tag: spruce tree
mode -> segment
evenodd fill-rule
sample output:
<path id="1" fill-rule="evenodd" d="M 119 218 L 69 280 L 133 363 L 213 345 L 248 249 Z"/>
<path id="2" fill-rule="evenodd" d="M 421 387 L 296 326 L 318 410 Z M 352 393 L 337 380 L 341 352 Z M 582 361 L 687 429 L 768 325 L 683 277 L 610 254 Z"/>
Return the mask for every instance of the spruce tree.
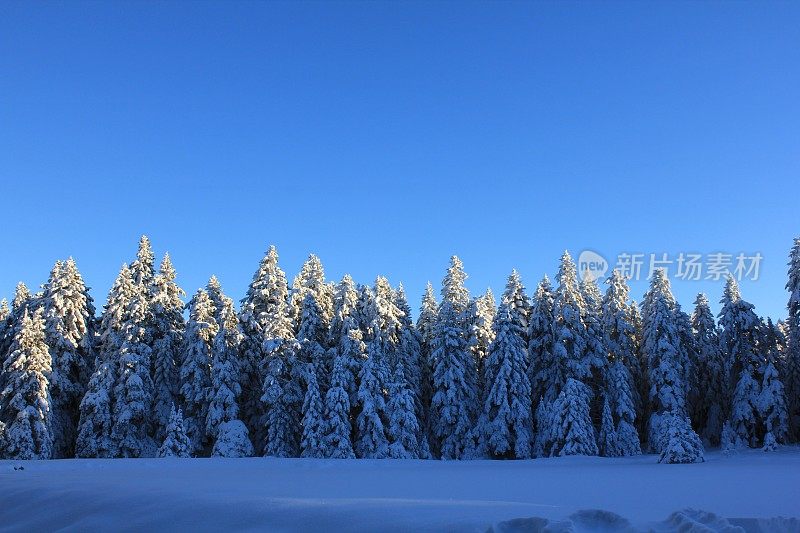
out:
<path id="1" fill-rule="evenodd" d="M 7 300 L 4 298 L 0 300 L 0 368 L 2 368 L 6 355 L 6 338 L 7 334 L 11 329 L 12 320 L 11 319 L 11 312 Z"/>
<path id="2" fill-rule="evenodd" d="M 294 319 L 298 333 L 302 323 L 302 310 L 303 302 L 308 294 L 313 295 L 318 307 L 323 328 L 327 330 L 333 315 L 333 289 L 325 280 L 324 269 L 320 260 L 316 255 L 311 253 L 293 282 L 291 296 L 291 315 Z"/>
<path id="3" fill-rule="evenodd" d="M 789 255 L 788 272 L 788 279 L 786 287 L 790 294 L 787 306 L 788 316 L 786 321 L 788 333 L 788 340 L 785 359 L 784 379 L 785 383 L 791 440 L 797 442 L 800 438 L 800 237 L 794 239 L 794 243 Z"/>
<path id="4" fill-rule="evenodd" d="M 253 449 L 246 426 L 240 419 L 239 399 L 241 395 L 239 351 L 242 336 L 239 327 L 238 319 L 233 306 L 233 301 L 222 293 L 221 288 L 217 296 L 220 308 L 217 314 L 218 330 L 214 338 L 212 348 L 211 385 L 208 411 L 206 421 L 206 433 L 214 442 L 212 455 L 226 457 L 244 457 L 253 455 Z"/>
<path id="5" fill-rule="evenodd" d="M 485 373 L 487 391 L 482 414 L 479 420 L 482 447 L 490 457 L 523 459 L 531 456 L 532 431 L 531 390 L 528 374 L 528 358 L 526 346 L 526 321 L 518 298 L 520 285 L 518 277 L 514 271 L 509 278 L 500 307 L 493 321 L 494 340 L 491 344 L 486 362 Z"/>
<path id="6" fill-rule="evenodd" d="M 433 349 L 433 333 L 438 314 L 438 304 L 436 300 L 432 285 L 428 282 L 424 293 L 416 326 L 416 330 L 420 339 L 421 361 L 420 392 L 424 415 L 420 421 L 421 429 L 426 441 L 425 448 L 429 452 L 433 449 L 432 434 L 432 417 L 430 409 L 433 392 L 432 387 L 432 370 L 434 366 L 432 357 Z"/>
<path id="7" fill-rule="evenodd" d="M 53 455 L 53 431 L 51 413 L 51 402 L 48 377 L 51 372 L 51 359 L 45 339 L 45 326 L 41 308 L 31 313 L 26 308 L 23 312 L 20 324 L 15 333 L 8 357 L 4 363 L 0 378 L 0 457 L 11 459 L 50 459 Z"/>
<path id="8" fill-rule="evenodd" d="M 165 431 L 165 438 L 161 446 L 158 451 L 158 457 L 163 458 L 173 457 L 178 458 L 186 458 L 191 457 L 192 449 L 191 443 L 186 433 L 183 421 L 182 411 L 178 408 L 177 412 L 172 404 L 170 411 L 170 416 Z"/>
<path id="9" fill-rule="evenodd" d="M 151 438 L 153 387 L 150 371 L 151 365 L 151 351 L 146 327 L 149 314 L 148 292 L 145 286 L 134 284 L 126 289 L 132 296 L 128 301 L 115 345 L 118 349 L 117 379 L 114 386 L 111 439 L 113 454 L 117 457 L 150 457 L 156 454 L 157 446 Z M 133 281 L 130 277 L 125 281 Z"/>
<path id="10" fill-rule="evenodd" d="M 109 293 L 99 328 L 99 344 L 95 366 L 79 409 L 80 413 L 76 446 L 76 456 L 87 458 L 98 457 L 103 458 L 112 457 L 115 452 L 111 438 L 113 419 L 114 392 L 119 369 L 120 355 L 124 338 L 124 329 L 130 308 L 131 300 L 136 296 L 131 271 L 127 265 L 123 265 Z"/>
<path id="11" fill-rule="evenodd" d="M 257 454 L 291 456 L 299 446 L 299 417 L 295 415 L 301 406 L 294 404 L 303 399 L 298 386 L 284 385 L 289 382 L 292 371 L 290 364 L 296 350 L 294 328 L 289 315 L 288 288 L 285 274 L 278 264 L 278 255 L 274 246 L 270 246 L 253 278 L 241 303 L 240 324 L 244 335 L 241 348 L 243 393 L 241 402 L 243 418 L 247 425 Z M 287 398 L 292 398 L 291 403 L 286 405 Z"/>
<path id="12" fill-rule="evenodd" d="M 388 443 L 384 421 L 386 408 L 381 384 L 379 380 L 380 372 L 375 370 L 376 362 L 373 357 L 368 357 L 361 366 L 359 377 L 358 401 L 359 411 L 356 421 L 356 437 L 354 445 L 356 456 L 360 458 L 380 459 L 388 457 Z"/>
<path id="13" fill-rule="evenodd" d="M 399 317 L 400 327 L 398 348 L 399 360 L 402 367 L 403 378 L 407 387 L 411 393 L 414 406 L 414 411 L 417 422 L 417 437 L 420 448 L 420 458 L 429 458 L 430 454 L 427 439 L 423 433 L 425 420 L 427 416 L 427 405 L 424 401 L 423 383 L 425 379 L 427 362 L 423 355 L 421 338 L 412 321 L 410 307 L 407 300 L 403 286 L 399 285 L 394 296 L 395 307 L 402 313 Z"/>
<path id="14" fill-rule="evenodd" d="M 302 302 L 300 314 L 300 325 L 297 335 L 299 343 L 299 351 L 298 356 L 304 364 L 309 363 L 313 365 L 322 394 L 327 391 L 328 381 L 332 367 L 332 362 L 330 358 L 330 353 L 326 350 L 325 345 L 328 333 L 321 309 L 314 293 L 307 292 Z"/>
<path id="15" fill-rule="evenodd" d="M 764 448 L 774 449 L 774 442 L 785 442 L 788 434 L 788 411 L 785 396 L 785 389 L 777 368 L 780 357 L 779 350 L 779 341 L 774 327 L 770 319 L 766 323 L 762 322 L 761 327 L 760 343 L 762 361 L 766 361 L 762 376 L 761 390 L 756 404 L 758 409 L 760 419 L 766 433 L 764 437 Z M 768 437 L 771 442 L 767 443 Z"/>
<path id="16" fill-rule="evenodd" d="M 301 457 L 321 458 L 326 456 L 324 433 L 324 409 L 317 384 L 316 374 L 313 365 L 307 365 L 305 372 L 306 391 L 302 409 L 303 416 L 302 420 Z"/>
<path id="17" fill-rule="evenodd" d="M 702 462 L 703 452 L 699 437 L 692 431 L 686 407 L 687 377 L 685 370 L 688 365 L 685 349 L 681 346 L 682 338 L 678 322 L 679 308 L 672 295 L 668 279 L 663 269 L 658 269 L 654 272 L 643 306 L 643 351 L 647 359 L 648 380 L 651 385 L 649 403 L 648 439 L 650 448 L 661 455 L 661 462 Z"/>
<path id="18" fill-rule="evenodd" d="M 146 235 L 142 235 L 139 241 L 139 245 L 136 260 L 132 262 L 130 266 L 131 274 L 134 284 L 138 286 L 145 291 L 151 286 L 155 276 L 155 259 L 150 240 Z"/>
<path id="19" fill-rule="evenodd" d="M 395 459 L 419 459 L 421 455 L 420 444 L 420 430 L 417 417 L 415 413 L 415 407 L 412 392 L 408 386 L 401 365 L 397 365 L 389 385 L 389 400 L 386 407 L 388 422 L 387 434 L 389 440 L 388 457 Z"/>
<path id="20" fill-rule="evenodd" d="M 460 459 L 466 457 L 468 451 L 468 437 L 473 426 L 477 399 L 477 392 L 473 385 L 476 381 L 477 366 L 468 345 L 469 335 L 466 313 L 469 302 L 469 294 L 463 283 L 466 278 L 461 260 L 453 256 L 442 286 L 442 299 L 433 332 L 431 357 L 434 363 L 432 370 L 433 394 L 431 402 L 432 432 L 438 454 L 444 459 Z"/>
<path id="21" fill-rule="evenodd" d="M 52 360 L 52 371 L 49 377 L 52 406 L 51 414 L 54 438 L 53 456 L 57 458 L 72 457 L 74 452 L 80 402 L 85 392 L 85 385 L 90 372 L 89 367 L 94 364 L 94 321 L 95 309 L 91 298 L 74 261 L 71 257 L 64 263 L 58 262 L 54 268 L 44 294 L 45 337 Z"/>
<path id="22" fill-rule="evenodd" d="M 182 298 L 186 293 L 175 283 L 176 275 L 168 253 L 164 255 L 158 273 L 154 278 L 151 293 L 151 320 L 152 346 L 151 371 L 153 382 L 153 414 L 154 436 L 157 442 L 163 442 L 172 407 L 178 396 L 178 369 L 182 357 L 183 337 L 185 329 L 185 323 L 183 315 L 184 305 Z"/>
<path id="23" fill-rule="evenodd" d="M 209 443 L 206 428 L 211 387 L 211 368 L 214 339 L 219 329 L 213 317 L 214 309 L 206 291 L 200 288 L 188 304 L 189 316 L 185 332 L 184 355 L 180 368 L 180 392 L 185 412 L 184 424 L 192 446 L 192 454 L 201 454 Z"/>
<path id="24" fill-rule="evenodd" d="M 336 357 L 330 387 L 325 397 L 325 410 L 323 424 L 323 434 L 325 457 L 329 458 L 346 459 L 355 458 L 351 440 L 353 430 L 350 417 L 351 413 L 351 397 L 348 391 L 354 384 L 351 366 L 348 360 L 350 356 L 349 351 L 344 351 Z M 352 342 L 360 342 L 360 330 L 350 330 Z"/>
<path id="25" fill-rule="evenodd" d="M 700 292 L 695 301 L 695 308 L 692 318 L 692 322 L 697 350 L 696 380 L 691 403 L 691 417 L 694 427 L 701 437 L 712 446 L 719 446 L 723 423 L 728 418 L 729 396 L 728 376 L 719 342 L 717 327 L 706 296 Z"/>
<path id="26" fill-rule="evenodd" d="M 598 454 L 591 418 L 591 406 L 595 395 L 590 385 L 595 378 L 595 370 L 598 364 L 595 346 L 597 338 L 590 338 L 590 333 L 598 334 L 587 330 L 584 320 L 590 313 L 595 314 L 597 309 L 588 310 L 577 281 L 577 272 L 571 256 L 565 251 L 561 258 L 553 307 L 554 323 L 554 368 L 549 372 L 554 381 L 566 378 L 566 383 L 555 382 L 550 386 L 560 386 L 559 394 L 552 406 L 544 408 L 542 412 L 548 414 L 553 427 L 542 435 L 549 434 L 551 441 L 537 444 L 537 448 L 554 455 L 588 454 L 594 455 Z"/>
<path id="27" fill-rule="evenodd" d="M 478 387 L 480 395 L 478 399 L 482 406 L 487 392 L 484 374 L 484 368 L 490 345 L 494 339 L 494 334 L 492 326 L 496 312 L 496 306 L 494 296 L 490 288 L 485 293 L 473 299 L 470 305 L 469 314 L 471 320 L 470 329 L 471 335 L 469 343 L 473 356 L 477 363 L 477 375 Z"/>
<path id="28" fill-rule="evenodd" d="M 528 343 L 529 363 L 528 374 L 532 392 L 531 408 L 534 415 L 534 433 L 535 437 L 533 455 L 542 455 L 543 451 L 545 431 L 543 426 L 549 423 L 549 413 L 545 412 L 555 400 L 559 392 L 557 388 L 558 383 L 563 383 L 563 368 L 556 364 L 554 356 L 554 337 L 553 333 L 554 319 L 553 312 L 554 294 L 549 278 L 545 275 L 538 285 L 532 301 L 528 332 L 529 344 Z"/>
<path id="29" fill-rule="evenodd" d="M 608 398 L 604 398 L 601 417 L 601 423 L 597 441 L 601 456 L 611 457 L 615 457 L 623 455 L 619 448 L 619 441 L 609 403 Z"/>

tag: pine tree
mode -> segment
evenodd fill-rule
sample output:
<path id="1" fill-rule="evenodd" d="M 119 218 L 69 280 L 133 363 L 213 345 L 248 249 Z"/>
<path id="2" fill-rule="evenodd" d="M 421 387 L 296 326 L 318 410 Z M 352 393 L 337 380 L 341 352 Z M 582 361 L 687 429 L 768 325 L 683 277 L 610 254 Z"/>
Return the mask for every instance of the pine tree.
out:
<path id="1" fill-rule="evenodd" d="M 217 314 L 218 328 L 212 347 L 211 385 L 208 411 L 206 421 L 206 433 L 214 442 L 212 455 L 226 457 L 244 457 L 253 455 L 253 448 L 247 428 L 240 419 L 239 399 L 241 394 L 239 354 L 239 348 L 242 336 L 232 300 L 223 294 L 220 288 L 217 295 L 220 308 Z"/>
<path id="2" fill-rule="evenodd" d="M 542 426 L 549 422 L 548 416 L 545 412 L 558 395 L 557 385 L 564 382 L 563 368 L 557 364 L 554 355 L 554 337 L 553 333 L 554 319 L 553 312 L 554 294 L 549 278 L 545 275 L 538 285 L 532 301 L 528 332 L 529 344 L 528 343 L 529 363 L 528 375 L 532 391 L 532 398 L 531 407 L 534 414 L 535 438 L 534 455 L 541 455 L 543 451 L 545 430 Z M 545 407 L 540 408 L 543 402 Z"/>
<path id="3" fill-rule="evenodd" d="M 312 295 L 318 306 L 323 329 L 328 330 L 333 313 L 333 288 L 325 282 L 324 270 L 320 260 L 316 255 L 311 253 L 293 282 L 291 297 L 291 315 L 296 323 L 299 339 L 299 331 L 302 326 L 302 310 L 303 302 L 308 294 Z"/>
<path id="4" fill-rule="evenodd" d="M 147 236 L 143 235 L 140 239 L 136 260 L 130 266 L 131 274 L 134 284 L 140 287 L 143 291 L 147 291 L 152 284 L 155 276 L 155 259 L 150 240 Z"/>
<path id="5" fill-rule="evenodd" d="M 593 383 L 598 365 L 596 343 L 598 332 L 587 330 L 584 318 L 597 312 L 597 302 L 592 302 L 592 309 L 588 308 L 578 285 L 575 264 L 566 250 L 562 256 L 558 276 L 558 283 L 553 304 L 554 326 L 554 364 L 556 368 L 550 371 L 554 379 L 566 378 L 566 383 L 551 383 L 560 387 L 559 395 L 549 410 L 551 428 L 548 432 L 553 442 L 536 445 L 553 455 L 598 454 L 591 418 L 591 405 L 595 395 L 589 383 Z"/>
<path id="6" fill-rule="evenodd" d="M 45 335 L 52 361 L 52 371 L 49 379 L 52 402 L 51 411 L 54 439 L 53 455 L 57 458 L 72 457 L 74 452 L 80 402 L 85 392 L 85 384 L 88 379 L 90 365 L 94 364 L 94 321 L 95 307 L 73 259 L 69 258 L 65 263 L 57 262 L 45 291 L 44 298 Z"/>
<path id="7" fill-rule="evenodd" d="M 484 375 L 484 368 L 490 345 L 494 339 L 494 334 L 492 326 L 496 312 L 496 306 L 494 296 L 491 289 L 487 289 L 486 293 L 473 299 L 468 313 L 471 319 L 470 329 L 471 335 L 469 343 L 473 356 L 477 363 L 477 381 L 480 395 L 478 399 L 482 406 L 487 392 L 485 388 L 486 381 Z"/>
<path id="8" fill-rule="evenodd" d="M 312 365 L 308 365 L 305 372 L 306 390 L 302 409 L 303 417 L 302 422 L 301 457 L 321 458 L 326 456 L 324 433 L 323 405 L 317 384 L 316 373 Z"/>
<path id="9" fill-rule="evenodd" d="M 401 365 L 397 365 L 393 373 L 389 388 L 389 400 L 386 407 L 388 420 L 388 436 L 389 440 L 388 457 L 395 459 L 420 459 L 420 430 L 415 410 L 412 391 L 408 387 Z"/>
<path id="10" fill-rule="evenodd" d="M 764 437 L 764 448 L 774 449 L 774 445 L 766 443 L 768 437 L 773 442 L 785 442 L 788 432 L 788 412 L 785 397 L 785 389 L 777 369 L 778 362 L 780 357 L 779 350 L 779 343 L 774 326 L 770 320 L 761 324 L 762 330 L 760 342 L 762 357 L 766 362 L 762 377 L 761 390 L 756 405 L 766 433 Z"/>
<path id="11" fill-rule="evenodd" d="M 388 441 L 386 435 L 384 420 L 386 408 L 381 384 L 379 380 L 380 372 L 375 370 L 376 362 L 373 358 L 369 357 L 362 363 L 359 379 L 358 401 L 359 411 L 356 421 L 356 439 L 354 445 L 356 456 L 360 458 L 380 459 L 388 457 Z"/>
<path id="12" fill-rule="evenodd" d="M 353 431 L 350 417 L 351 413 L 351 397 L 348 391 L 354 384 L 354 380 L 351 369 L 348 349 L 336 357 L 330 387 L 325 398 L 325 411 L 323 425 L 323 434 L 325 457 L 329 458 L 348 459 L 355 458 L 351 440 L 351 435 Z M 360 330 L 350 330 L 352 342 L 360 342 Z"/>
<path id="13" fill-rule="evenodd" d="M 12 459 L 48 459 L 52 457 L 54 436 L 51 421 L 51 404 L 48 376 L 51 372 L 51 359 L 45 339 L 45 325 L 41 309 L 36 310 L 31 315 L 26 308 L 23 313 L 20 325 L 16 330 L 9 354 L 3 366 L 0 382 L 0 451 L 0 457 Z"/>
<path id="14" fill-rule="evenodd" d="M 712 446 L 719 445 L 723 423 L 728 418 L 729 394 L 728 376 L 720 347 L 716 324 L 706 296 L 700 292 L 695 301 L 695 308 L 692 318 L 692 322 L 697 350 L 696 380 L 691 398 L 691 417 L 694 427 L 703 439 Z"/>
<path id="15" fill-rule="evenodd" d="M 616 453 L 620 456 L 629 456 L 641 454 L 640 438 L 636 428 L 636 413 L 634 401 L 635 387 L 628 368 L 624 364 L 622 360 L 617 359 L 609 364 L 607 374 L 606 394 L 610 402 L 612 416 L 615 423 L 616 443 Z"/>
<path id="16" fill-rule="evenodd" d="M 788 332 L 788 341 L 785 359 L 784 383 L 785 382 L 791 441 L 800 441 L 800 237 L 794 239 L 794 244 L 790 252 L 789 259 L 788 279 L 786 287 L 790 294 L 787 306 L 788 316 L 786 321 Z"/>
<path id="17" fill-rule="evenodd" d="M 157 446 L 151 438 L 153 387 L 150 371 L 151 365 L 151 350 L 146 328 L 149 310 L 146 286 L 134 284 L 125 289 L 132 297 L 128 299 L 115 345 L 118 349 L 117 356 L 118 360 L 117 377 L 113 392 L 113 423 L 111 433 L 111 442 L 114 457 L 146 457 L 155 455 Z M 126 278 L 125 282 L 133 280 Z"/>
<path id="18" fill-rule="evenodd" d="M 613 418 L 609 404 L 608 398 L 604 398 L 602 410 L 600 430 L 598 436 L 598 446 L 601 455 L 608 457 L 617 457 L 623 455 L 619 448 L 619 440 L 616 431 Z"/>
<path id="19" fill-rule="evenodd" d="M 760 433 L 760 416 L 757 404 L 760 393 L 762 376 L 764 371 L 762 358 L 759 353 L 760 321 L 753 310 L 753 305 L 741 299 L 738 285 L 733 277 L 728 277 L 723 297 L 721 301 L 722 306 L 719 316 L 720 333 L 719 338 L 723 353 L 732 377 L 731 382 L 734 386 L 731 411 L 731 424 L 733 429 L 742 440 L 752 447 L 757 447 L 763 437 Z"/>
<path id="20" fill-rule="evenodd" d="M 661 462 L 693 462 L 702 461 L 702 446 L 698 436 L 692 431 L 686 408 L 687 378 L 685 371 L 688 365 L 686 350 L 681 345 L 682 339 L 678 322 L 679 309 L 671 292 L 669 281 L 663 269 L 658 269 L 654 272 L 643 306 L 643 351 L 647 359 L 648 379 L 650 386 L 649 402 L 650 414 L 648 425 L 649 445 L 654 451 L 661 454 Z"/>
<path id="21" fill-rule="evenodd" d="M 168 422 L 165 432 L 165 438 L 162 445 L 158 451 L 158 457 L 163 458 L 171 457 L 180 458 L 187 458 L 191 456 L 192 450 L 192 446 L 184 427 L 182 412 L 180 409 L 176 411 L 174 405 L 172 405 Z"/>
<path id="22" fill-rule="evenodd" d="M 347 335 L 347 329 L 349 326 L 345 323 L 353 320 L 352 315 L 355 313 L 358 302 L 358 292 L 355 283 L 350 275 L 346 274 L 336 286 L 334 291 L 333 304 L 333 315 L 329 332 L 328 346 L 336 346 L 339 342 L 343 335 Z"/>
<path id="23" fill-rule="evenodd" d="M 76 446 L 76 456 L 87 458 L 98 457 L 103 458 L 112 457 L 115 451 L 111 439 L 113 421 L 112 412 L 114 401 L 114 390 L 117 378 L 125 324 L 129 312 L 131 300 L 135 297 L 134 285 L 131 270 L 124 264 L 109 293 L 99 328 L 99 349 L 94 371 L 90 379 L 79 409 L 80 413 Z"/>
<path id="24" fill-rule="evenodd" d="M 487 391 L 483 411 L 479 421 L 481 441 L 490 457 L 523 459 L 531 456 L 532 431 L 531 390 L 528 374 L 528 360 L 526 342 L 527 321 L 518 298 L 521 286 L 517 273 L 512 271 L 499 309 L 493 323 L 494 338 L 486 361 L 485 374 Z"/>
<path id="25" fill-rule="evenodd" d="M 289 398 L 294 402 L 302 400 L 288 384 L 291 372 L 290 361 L 294 358 L 295 344 L 294 327 L 289 316 L 288 288 L 285 274 L 278 265 L 278 255 L 275 247 L 271 246 L 256 271 L 241 304 L 240 323 L 244 335 L 241 347 L 243 392 L 241 402 L 243 418 L 247 425 L 257 454 L 290 456 L 299 445 L 299 418 L 294 415 L 300 406 L 288 405 L 284 402 Z"/>
<path id="26" fill-rule="evenodd" d="M 180 391 L 186 414 L 184 422 L 192 447 L 192 453 L 202 453 L 209 442 L 206 431 L 206 421 L 208 416 L 209 398 L 211 390 L 211 368 L 214 339 L 218 331 L 218 326 L 213 317 L 214 309 L 206 291 L 200 288 L 188 304 L 189 314 L 185 335 L 184 356 L 180 368 Z"/>
<path id="27" fill-rule="evenodd" d="M 423 432 L 427 412 L 423 389 L 426 371 L 426 360 L 423 355 L 421 336 L 414 326 L 411 317 L 411 312 L 403 286 L 399 285 L 394 296 L 395 307 L 402 313 L 399 317 L 400 327 L 398 348 L 399 360 L 402 367 L 403 378 L 407 387 L 411 393 L 414 406 L 414 412 L 417 423 L 417 437 L 420 448 L 419 454 L 420 458 L 429 458 L 430 454 L 427 439 Z"/>
<path id="28" fill-rule="evenodd" d="M 23 282 L 19 282 L 16 286 L 11 308 L 6 318 L 3 335 L 0 339 L 0 363 L 2 363 L 4 358 L 10 355 L 10 349 L 16 333 L 21 326 L 22 322 L 22 317 L 26 310 L 33 312 L 35 307 L 32 295 L 27 287 Z"/>
<path id="29" fill-rule="evenodd" d="M 599 455 L 591 419 L 589 415 L 589 405 L 593 394 L 589 386 L 574 378 L 568 378 L 564 387 L 553 405 L 551 412 L 551 440 L 548 453 L 552 456 L 583 455 Z"/>
<path id="30" fill-rule="evenodd" d="M 433 332 L 432 347 L 432 358 L 434 365 L 432 370 L 433 394 L 431 402 L 432 431 L 437 450 L 442 459 L 460 459 L 466 457 L 468 450 L 468 436 L 473 427 L 478 393 L 475 388 L 477 367 L 468 345 L 469 335 L 466 314 L 470 296 L 463 284 L 466 277 L 461 260 L 453 256 L 442 286 L 442 300 Z"/>
<path id="31" fill-rule="evenodd" d="M 157 442 L 162 442 L 170 419 L 172 406 L 178 396 L 178 370 L 181 360 L 185 323 L 183 315 L 184 305 L 182 298 L 186 294 L 175 282 L 176 274 L 170 259 L 169 254 L 165 254 L 158 272 L 153 281 L 151 296 L 151 319 L 152 347 L 151 370 L 154 390 L 153 401 L 154 435 Z"/>
<path id="32" fill-rule="evenodd" d="M 328 383 L 328 378 L 332 369 L 332 361 L 330 361 L 330 355 L 326 349 L 325 344 L 328 333 L 323 316 L 315 295 L 311 292 L 307 292 L 301 305 L 300 318 L 300 325 L 297 338 L 300 344 L 298 356 L 304 364 L 309 363 L 314 367 L 320 389 L 323 394 L 327 391 Z"/>

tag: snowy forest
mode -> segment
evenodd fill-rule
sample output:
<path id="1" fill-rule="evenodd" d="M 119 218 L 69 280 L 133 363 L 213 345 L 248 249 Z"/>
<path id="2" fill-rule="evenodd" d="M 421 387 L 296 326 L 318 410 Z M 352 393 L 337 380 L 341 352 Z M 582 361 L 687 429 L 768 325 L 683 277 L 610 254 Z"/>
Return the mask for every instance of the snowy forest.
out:
<path id="1" fill-rule="evenodd" d="M 462 459 L 517 459 L 571 455 L 627 456 L 654 452 L 662 463 L 702 463 L 705 447 L 773 449 L 800 440 L 800 239 L 796 239 L 788 257 L 788 317 L 776 323 L 758 316 L 731 276 L 726 281 L 718 315 L 712 313 L 707 296 L 699 293 L 690 312 L 674 299 L 666 273 L 657 269 L 640 304 L 632 300 L 626 278 L 615 270 L 603 283 L 579 279 L 571 255 L 563 253 L 554 282 L 545 277 L 528 293 L 518 273 L 512 270 L 498 304 L 491 291 L 472 297 L 464 285 L 466 275 L 461 260 L 452 256 L 438 297 L 428 283 L 415 323 L 402 285 L 393 288 L 384 276 L 369 285 L 358 284 L 348 275 L 336 283 L 326 280 L 320 259 L 311 254 L 290 286 L 272 246 L 261 261 L 238 308 L 215 277 L 188 299 L 176 281 L 176 272 L 167 254 L 157 267 L 149 240 L 142 236 L 134 262 L 122 267 L 100 314 L 73 258 L 56 262 L 47 281 L 36 294 L 20 283 L 11 304 L 0 303 L 0 459 L 256 456 L 331 458 Z"/>

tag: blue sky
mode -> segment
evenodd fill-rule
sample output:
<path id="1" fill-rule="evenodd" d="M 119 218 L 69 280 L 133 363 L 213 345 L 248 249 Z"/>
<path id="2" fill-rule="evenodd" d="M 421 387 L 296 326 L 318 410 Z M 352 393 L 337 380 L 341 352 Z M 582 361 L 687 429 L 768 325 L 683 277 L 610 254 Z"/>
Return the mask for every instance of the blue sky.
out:
<path id="1" fill-rule="evenodd" d="M 139 234 L 149 234 L 158 254 L 170 251 L 183 287 L 191 294 L 215 272 L 230 295 L 239 300 L 268 244 L 275 243 L 290 279 L 310 251 L 319 254 L 332 280 L 349 271 L 357 281 L 370 282 L 378 273 L 405 284 L 415 309 L 427 279 L 438 285 L 452 253 L 463 257 L 473 294 L 491 286 L 499 293 L 511 268 L 517 268 L 531 289 L 545 272 L 554 274 L 561 251 L 592 249 L 613 260 L 618 253 L 762 253 L 760 280 L 743 283 L 743 293 L 763 315 L 784 316 L 787 253 L 799 231 L 798 175 L 800 157 L 800 4 L 787 2 L 374 3 L 164 2 L 5 2 L 0 5 L 0 179 L 3 213 L 0 295 L 10 296 L 18 279 L 38 287 L 56 259 L 73 255 L 100 305 L 121 264 L 132 259 Z M 672 280 L 676 295 L 687 308 L 701 289 L 717 302 L 723 282 Z M 646 283 L 633 283 L 633 295 L 639 300 Z"/>

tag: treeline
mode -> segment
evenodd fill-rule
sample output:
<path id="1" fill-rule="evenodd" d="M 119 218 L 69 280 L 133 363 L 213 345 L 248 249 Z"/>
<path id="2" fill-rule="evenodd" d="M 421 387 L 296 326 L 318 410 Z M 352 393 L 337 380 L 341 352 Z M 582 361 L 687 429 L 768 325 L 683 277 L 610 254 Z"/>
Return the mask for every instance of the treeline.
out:
<path id="1" fill-rule="evenodd" d="M 142 236 L 135 261 L 121 269 L 98 319 L 90 293 L 72 259 L 57 262 L 41 291 L 35 294 L 19 283 L 11 307 L 0 303 L 0 457 L 18 459 L 80 457 L 249 456 L 356 458 L 516 459 L 566 455 L 628 456 L 651 450 L 664 462 L 702 462 L 704 446 L 773 448 L 800 438 L 800 238 L 790 251 L 788 318 L 775 324 L 759 317 L 741 295 L 733 277 L 727 280 L 718 317 L 713 316 L 706 296 L 699 294 L 691 316 L 674 299 L 665 272 L 656 270 L 641 305 L 631 301 L 626 279 L 615 270 L 607 280 L 604 294 L 594 280 L 579 281 L 571 255 L 563 254 L 554 286 L 545 275 L 529 297 L 518 273 L 512 271 L 498 305 L 490 291 L 472 298 L 464 285 L 466 276 L 461 261 L 453 256 L 442 283 L 440 302 L 429 283 L 415 324 L 403 289 L 378 276 L 372 286 L 356 284 L 348 275 L 336 284 L 326 281 L 320 260 L 312 254 L 290 287 L 273 246 L 262 260 L 237 311 L 215 276 L 186 303 L 168 254 L 157 269 L 149 240 Z"/>

